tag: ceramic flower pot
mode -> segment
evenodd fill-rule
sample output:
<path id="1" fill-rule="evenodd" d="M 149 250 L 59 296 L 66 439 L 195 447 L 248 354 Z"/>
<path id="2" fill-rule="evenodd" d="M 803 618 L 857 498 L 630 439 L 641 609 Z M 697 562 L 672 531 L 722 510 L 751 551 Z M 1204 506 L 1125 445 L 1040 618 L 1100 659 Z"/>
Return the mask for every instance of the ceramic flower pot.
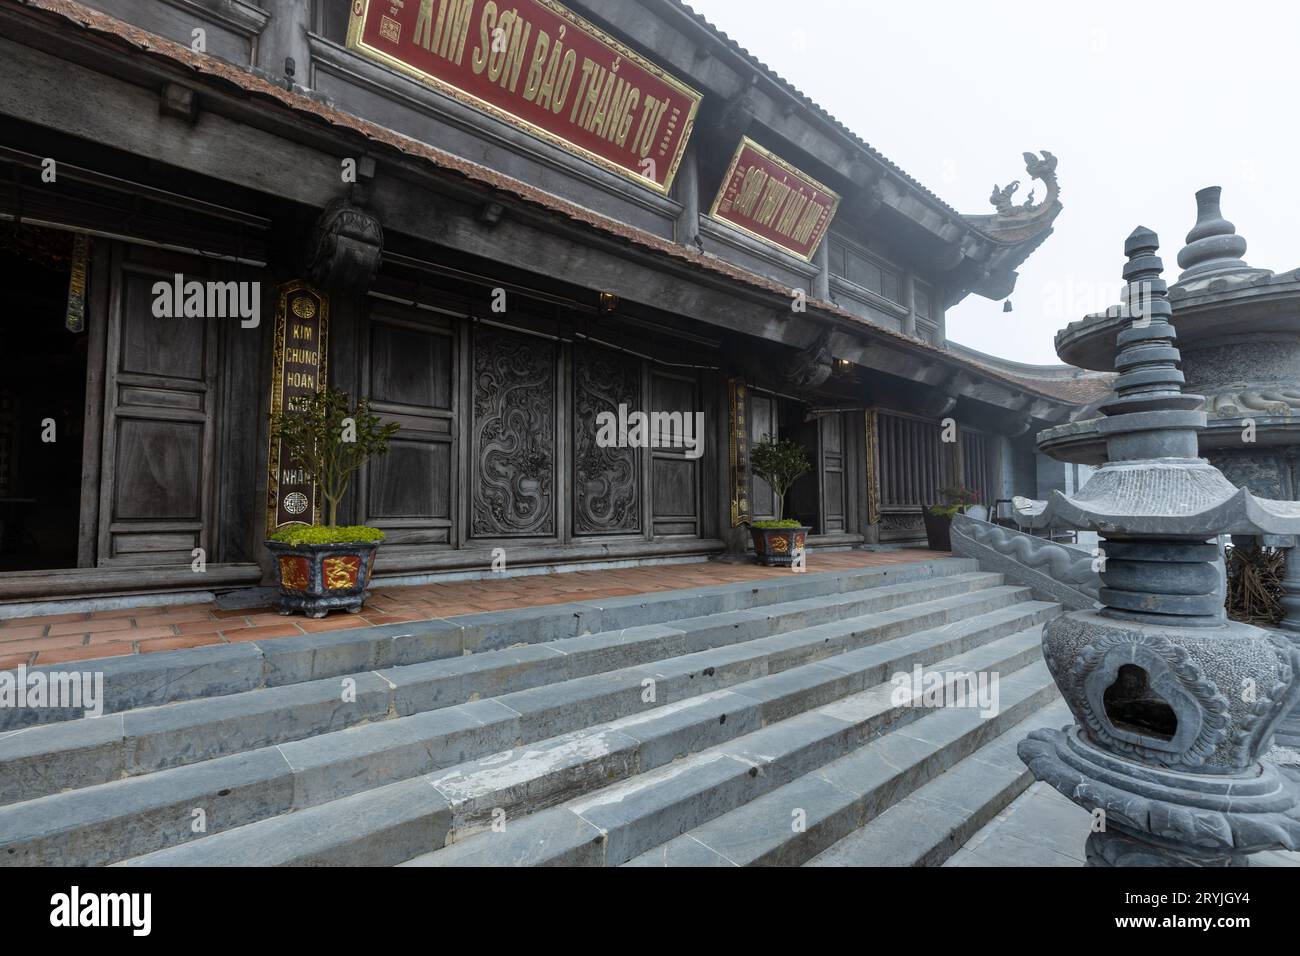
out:
<path id="1" fill-rule="evenodd" d="M 759 563 L 768 566 L 788 567 L 793 565 L 796 556 L 806 550 L 807 535 L 813 530 L 809 527 L 765 529 L 751 527 L 750 529 L 756 555 Z"/>
<path id="2" fill-rule="evenodd" d="M 277 580 L 280 591 L 280 613 L 287 615 L 299 611 L 312 618 L 323 618 L 331 610 L 344 609 L 351 613 L 359 613 L 369 594 L 367 589 L 379 543 L 308 544 L 292 545 L 269 541 L 265 544 L 275 557 Z"/>

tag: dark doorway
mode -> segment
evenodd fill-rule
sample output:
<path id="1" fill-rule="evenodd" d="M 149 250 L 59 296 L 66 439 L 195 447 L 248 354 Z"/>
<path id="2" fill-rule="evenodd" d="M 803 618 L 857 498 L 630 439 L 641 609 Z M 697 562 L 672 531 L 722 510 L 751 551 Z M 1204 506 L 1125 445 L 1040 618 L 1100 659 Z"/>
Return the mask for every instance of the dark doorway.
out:
<path id="1" fill-rule="evenodd" d="M 70 568 L 77 566 L 87 357 L 87 332 L 71 332 L 65 327 L 73 247 L 72 233 L 0 222 L 0 571 Z"/>

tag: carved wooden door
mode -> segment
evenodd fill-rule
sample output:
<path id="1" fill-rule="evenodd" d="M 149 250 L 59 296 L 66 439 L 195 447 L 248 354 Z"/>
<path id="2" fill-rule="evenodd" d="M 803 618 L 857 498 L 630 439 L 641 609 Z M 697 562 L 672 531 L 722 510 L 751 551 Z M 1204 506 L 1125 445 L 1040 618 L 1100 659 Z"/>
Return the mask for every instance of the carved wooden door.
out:
<path id="1" fill-rule="evenodd" d="M 572 422 L 573 439 L 572 490 L 573 535 L 577 537 L 599 535 L 639 534 L 643 530 L 642 473 L 642 451 L 625 442 L 615 444 L 600 441 L 600 416 L 611 415 L 618 420 L 621 406 L 625 415 L 642 409 L 641 363 L 622 353 L 588 344 L 578 344 L 573 347 L 572 377 L 573 387 Z"/>
<path id="2" fill-rule="evenodd" d="M 819 531 L 823 534 L 843 533 L 846 529 L 845 476 L 845 461 L 843 416 L 840 412 L 820 417 L 819 453 L 821 520 Z"/>
<path id="3" fill-rule="evenodd" d="M 748 417 L 751 448 L 768 438 L 779 439 L 777 398 L 751 389 L 749 393 L 749 412 Z M 751 514 L 754 521 L 773 520 L 776 514 L 776 498 L 771 488 L 764 479 L 756 475 L 751 475 Z"/>
<path id="4" fill-rule="evenodd" d="M 367 323 L 361 391 L 371 397 L 373 411 L 387 421 L 395 421 L 402 427 L 390 442 L 388 453 L 369 462 L 359 486 L 360 503 L 365 522 L 385 531 L 388 545 L 457 546 L 458 464 L 459 452 L 457 350 L 457 319 L 385 303 L 372 306 Z"/>
<path id="5" fill-rule="evenodd" d="M 229 267 L 207 260 L 118 243 L 114 250 L 105 356 L 103 436 L 96 564 L 103 566 L 190 564 L 195 548 L 211 549 L 218 355 L 218 321 L 239 324 L 239 318 L 155 316 L 155 283 L 173 284 L 176 276 L 206 282 L 236 278 Z"/>
<path id="6" fill-rule="evenodd" d="M 557 408 L 558 344 L 549 339 L 479 323 L 473 331 L 471 502 L 469 517 L 471 537 L 482 539 L 553 537 L 558 534 L 557 501 L 558 424 Z"/>
<path id="7" fill-rule="evenodd" d="M 684 447 L 663 447 L 650 449 L 650 463 L 654 535 L 700 535 L 701 499 L 702 457 L 692 457 L 704 449 L 700 444 L 694 454 Z M 680 414 L 684 428 L 689 424 L 696 441 L 704 442 L 704 435 L 695 426 L 695 414 L 703 411 L 698 380 L 693 376 L 653 369 L 650 374 L 650 413 Z"/>

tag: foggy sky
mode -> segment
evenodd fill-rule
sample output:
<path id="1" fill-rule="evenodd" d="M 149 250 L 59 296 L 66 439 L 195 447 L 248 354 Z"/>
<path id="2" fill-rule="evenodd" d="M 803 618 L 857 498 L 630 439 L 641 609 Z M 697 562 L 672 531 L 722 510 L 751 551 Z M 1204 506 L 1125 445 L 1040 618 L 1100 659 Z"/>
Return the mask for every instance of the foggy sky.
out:
<path id="1" fill-rule="evenodd" d="M 1168 282 L 1177 280 L 1176 256 L 1195 220 L 1194 192 L 1207 185 L 1223 186 L 1223 213 L 1249 241 L 1248 264 L 1281 272 L 1300 267 L 1300 159 L 1300 4 L 1254 0 L 1223 4 L 1203 2 L 1010 2 L 1006 0 L 798 0 L 688 0 L 695 9 L 962 214 L 989 214 L 992 186 L 1022 180 L 1018 203 L 1041 184 L 1026 177 L 1021 153 L 1046 149 L 1058 156 L 1062 211 L 1053 236 L 1021 267 L 1010 315 L 997 303 L 972 295 L 948 313 L 948 338 L 983 351 L 1026 362 L 1056 363 L 1052 337 L 1064 324 L 1118 301 L 1124 239 L 1139 223 L 1158 231 Z"/>

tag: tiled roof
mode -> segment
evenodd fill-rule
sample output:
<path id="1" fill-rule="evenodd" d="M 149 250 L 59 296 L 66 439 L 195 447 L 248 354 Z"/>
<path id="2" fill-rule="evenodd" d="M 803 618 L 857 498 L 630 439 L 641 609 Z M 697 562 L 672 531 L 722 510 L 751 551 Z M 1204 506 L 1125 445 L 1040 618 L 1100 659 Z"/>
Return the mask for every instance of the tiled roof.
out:
<path id="1" fill-rule="evenodd" d="M 790 288 L 720 259 L 622 223 L 483 166 L 332 107 L 302 93 L 287 90 L 247 70 L 166 39 L 70 0 L 0 0 L 0 5 L 42 11 L 112 42 L 124 43 L 141 53 L 187 68 L 210 83 L 225 83 L 252 98 L 348 133 L 352 133 L 480 185 L 504 193 L 605 234 L 707 272 L 728 278 L 748 287 L 784 297 L 790 296 Z M 923 341 L 886 329 L 830 302 L 809 299 L 809 311 L 847 321 L 865 332 L 890 341 L 911 351 L 927 353 L 936 360 L 960 366 L 1050 400 L 1073 402 L 1048 389 L 1053 383 L 1018 379 Z"/>

